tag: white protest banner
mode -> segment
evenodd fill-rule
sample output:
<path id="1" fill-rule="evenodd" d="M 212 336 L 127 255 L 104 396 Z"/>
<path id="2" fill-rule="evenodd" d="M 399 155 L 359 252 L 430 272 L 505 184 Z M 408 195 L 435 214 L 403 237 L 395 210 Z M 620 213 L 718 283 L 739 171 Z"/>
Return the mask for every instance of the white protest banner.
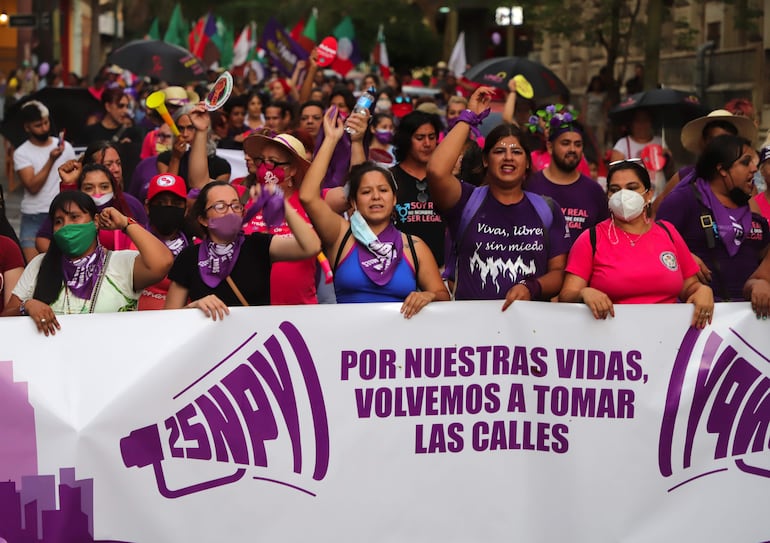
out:
<path id="1" fill-rule="evenodd" d="M 52 542 L 325 541 L 555 542 L 770 541 L 770 432 L 770 323 L 755 318 L 748 304 L 718 304 L 713 325 L 702 331 L 689 328 L 692 305 L 617 306 L 615 319 L 594 321 L 585 305 L 517 302 L 503 314 L 499 302 L 432 303 L 413 319 L 404 321 L 397 304 L 240 308 L 218 323 L 193 310 L 60 317 L 62 328 L 54 337 L 41 337 L 29 318 L 5 318 L 0 324 L 0 540 Z"/>

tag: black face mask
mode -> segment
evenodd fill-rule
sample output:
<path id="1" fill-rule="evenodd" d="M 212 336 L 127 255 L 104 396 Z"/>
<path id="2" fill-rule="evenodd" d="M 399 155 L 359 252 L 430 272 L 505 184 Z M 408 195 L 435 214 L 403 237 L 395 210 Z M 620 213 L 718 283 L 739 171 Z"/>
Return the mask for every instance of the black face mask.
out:
<path id="1" fill-rule="evenodd" d="M 159 234 L 166 236 L 171 235 L 180 229 L 184 224 L 185 208 L 173 206 L 157 205 L 149 205 L 149 220 L 151 225 L 156 229 Z"/>
<path id="2" fill-rule="evenodd" d="M 729 199 L 734 203 L 740 207 L 747 206 L 752 196 L 747 194 L 737 187 L 733 187 L 733 188 L 729 190 L 728 195 Z"/>

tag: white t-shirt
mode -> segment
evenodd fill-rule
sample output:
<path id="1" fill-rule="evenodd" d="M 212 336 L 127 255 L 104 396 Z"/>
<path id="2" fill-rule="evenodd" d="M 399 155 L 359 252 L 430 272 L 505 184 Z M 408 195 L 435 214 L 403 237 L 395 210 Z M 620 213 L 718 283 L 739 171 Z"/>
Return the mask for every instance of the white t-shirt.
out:
<path id="1" fill-rule="evenodd" d="M 625 136 L 617 141 L 613 149 L 621 153 L 626 159 L 631 158 L 641 158 L 642 151 L 646 146 L 654 144 L 662 146 L 662 139 L 655 135 L 651 141 L 642 143 L 636 141 L 629 136 Z M 654 187 L 655 187 L 655 196 L 660 195 L 666 183 L 665 173 L 661 170 L 656 172 L 648 170 Z"/>
<path id="2" fill-rule="evenodd" d="M 132 250 L 112 251 L 94 307 L 94 313 L 100 313 L 136 310 L 137 301 L 141 292 L 133 291 L 133 274 L 134 262 L 139 253 Z M 39 254 L 30 261 L 19 279 L 12 293 L 22 300 L 28 300 L 32 298 L 34 293 L 40 268 L 44 254 Z M 68 288 L 64 287 L 55 301 L 50 306 L 56 315 L 88 313 L 90 309 L 90 300 L 86 300 L 76 297 Z"/>
<path id="3" fill-rule="evenodd" d="M 64 151 L 54 163 L 44 185 L 37 194 L 33 194 L 25 189 L 21 204 L 21 212 L 25 214 L 48 213 L 51 202 L 60 191 L 60 183 L 58 169 L 65 161 L 77 158 L 71 144 L 65 141 L 64 146 Z M 51 152 L 59 143 L 59 139 L 54 137 L 49 145 L 42 147 L 27 141 L 16 149 L 13 156 L 15 170 L 19 171 L 32 165 L 35 174 L 42 170 L 49 157 Z"/>

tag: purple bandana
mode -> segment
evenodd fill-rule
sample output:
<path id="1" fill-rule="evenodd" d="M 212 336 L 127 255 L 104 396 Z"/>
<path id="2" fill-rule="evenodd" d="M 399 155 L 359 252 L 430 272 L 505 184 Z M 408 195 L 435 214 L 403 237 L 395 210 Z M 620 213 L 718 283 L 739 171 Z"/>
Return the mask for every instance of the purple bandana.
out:
<path id="1" fill-rule="evenodd" d="M 478 114 L 468 109 L 463 110 L 458 116 L 447 122 L 448 130 L 450 130 L 459 122 L 466 122 L 470 127 L 471 131 L 477 138 L 482 136 L 481 131 L 477 128 L 481 123 L 490 113 L 490 108 L 488 108 Z"/>
<path id="2" fill-rule="evenodd" d="M 164 240 L 164 243 L 174 256 L 174 257 L 178 256 L 183 249 L 189 245 L 189 242 L 184 234 L 180 233 L 178 237 L 168 240 Z"/>
<path id="3" fill-rule="evenodd" d="M 363 243 L 354 235 L 358 241 L 357 250 L 360 267 L 371 281 L 380 286 L 388 284 L 394 274 L 403 252 L 403 242 L 401 233 L 393 224 L 389 224 L 375 239 L 367 245 Z"/>
<path id="4" fill-rule="evenodd" d="M 728 208 L 723 205 L 714 194 L 710 186 L 705 180 L 698 178 L 695 184 L 703 197 L 705 205 L 711 210 L 718 229 L 718 233 L 730 257 L 735 256 L 740 248 L 742 242 L 751 231 L 752 221 L 752 215 L 748 205 L 736 208 Z"/>
<path id="5" fill-rule="evenodd" d="M 66 286 L 78 298 L 87 300 L 91 298 L 95 286 L 102 271 L 104 265 L 106 252 L 101 245 L 97 244 L 96 250 L 89 255 L 73 260 L 67 258 L 62 255 L 62 270 Z"/>
<path id="6" fill-rule="evenodd" d="M 268 226 L 273 227 L 282 226 L 285 222 L 284 194 L 280 186 L 275 186 L 274 191 L 272 194 L 263 186 L 257 199 L 249 208 L 244 216 L 243 220 L 244 224 L 248 222 L 261 211 L 265 222 Z"/>
<path id="7" fill-rule="evenodd" d="M 233 242 L 225 245 L 221 245 L 209 240 L 205 241 L 199 245 L 198 265 L 201 277 L 203 281 L 208 287 L 213 288 L 217 287 L 231 272 L 238 258 L 241 247 L 245 239 L 244 235 L 241 231 Z"/>

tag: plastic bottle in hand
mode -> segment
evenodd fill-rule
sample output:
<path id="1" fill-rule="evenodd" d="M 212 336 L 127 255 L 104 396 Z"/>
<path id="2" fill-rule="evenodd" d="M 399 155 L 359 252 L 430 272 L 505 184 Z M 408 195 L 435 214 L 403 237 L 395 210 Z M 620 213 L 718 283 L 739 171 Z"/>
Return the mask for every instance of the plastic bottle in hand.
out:
<path id="1" fill-rule="evenodd" d="M 374 94 L 377 90 L 371 87 L 361 94 L 356 103 L 351 113 L 356 113 L 368 116 L 370 113 L 371 109 L 375 102 L 375 98 Z M 344 130 L 350 134 L 354 134 L 356 131 L 347 125 Z"/>

